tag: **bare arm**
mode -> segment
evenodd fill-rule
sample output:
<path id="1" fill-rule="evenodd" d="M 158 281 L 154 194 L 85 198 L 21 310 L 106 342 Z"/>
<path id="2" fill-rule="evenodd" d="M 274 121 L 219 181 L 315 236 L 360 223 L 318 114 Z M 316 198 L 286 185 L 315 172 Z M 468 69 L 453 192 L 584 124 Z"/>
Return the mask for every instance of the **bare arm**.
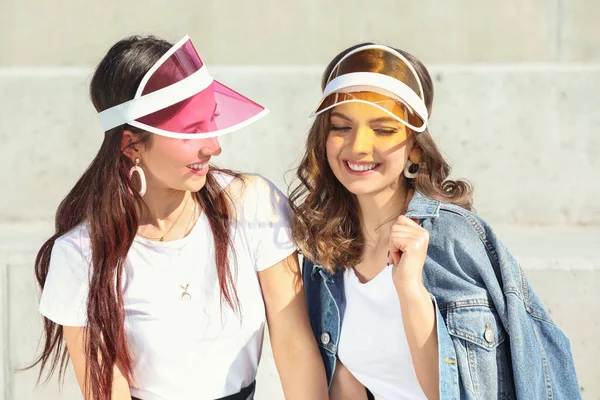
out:
<path id="1" fill-rule="evenodd" d="M 422 281 L 423 267 L 426 259 L 429 242 L 429 233 L 416 222 L 404 216 L 400 216 L 392 228 L 390 239 L 390 255 L 395 266 L 393 274 L 394 283 L 400 300 L 404 328 L 417 378 L 422 389 L 429 400 L 439 400 L 439 361 L 435 311 L 433 302 Z"/>
<path id="2" fill-rule="evenodd" d="M 367 400 L 366 389 L 338 359 L 336 362 L 336 366 L 329 393 L 330 397 L 330 400 Z"/>
<path id="3" fill-rule="evenodd" d="M 85 345 L 84 339 L 85 335 L 85 328 L 79 327 L 64 326 L 64 336 L 71 361 L 82 393 L 85 393 L 84 385 L 85 383 L 86 364 Z M 131 396 L 129 388 L 129 384 L 119 369 L 115 365 L 112 393 L 112 400 L 131 400 Z M 92 397 L 84 395 L 86 400 L 99 400 Z"/>
<path id="4" fill-rule="evenodd" d="M 304 293 L 297 255 L 296 252 L 284 260 L 258 274 L 265 302 L 271 342 L 275 361 L 281 380 L 286 400 L 301 399 L 328 399 L 327 386 L 323 362 L 320 356 L 309 322 Z"/>
<path id="5" fill-rule="evenodd" d="M 435 311 L 431 297 L 425 288 L 421 286 L 412 288 L 404 287 L 398 289 L 402 313 L 402 317 L 414 367 L 420 385 L 429 400 L 439 399 L 438 347 L 436 325 Z"/>

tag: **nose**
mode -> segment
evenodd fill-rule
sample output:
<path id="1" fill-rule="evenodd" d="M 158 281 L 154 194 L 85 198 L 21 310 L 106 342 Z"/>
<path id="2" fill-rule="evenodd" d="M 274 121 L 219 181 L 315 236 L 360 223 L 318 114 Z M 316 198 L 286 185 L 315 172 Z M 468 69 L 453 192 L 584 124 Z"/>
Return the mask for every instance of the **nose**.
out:
<path id="1" fill-rule="evenodd" d="M 202 156 L 217 156 L 221 154 L 222 150 L 218 140 L 216 137 L 212 138 L 204 139 L 199 151 Z"/>
<path id="2" fill-rule="evenodd" d="M 373 136 L 370 131 L 368 127 L 359 126 L 352 137 L 353 142 L 351 144 L 352 151 L 354 156 L 360 156 L 371 153 L 373 149 Z"/>

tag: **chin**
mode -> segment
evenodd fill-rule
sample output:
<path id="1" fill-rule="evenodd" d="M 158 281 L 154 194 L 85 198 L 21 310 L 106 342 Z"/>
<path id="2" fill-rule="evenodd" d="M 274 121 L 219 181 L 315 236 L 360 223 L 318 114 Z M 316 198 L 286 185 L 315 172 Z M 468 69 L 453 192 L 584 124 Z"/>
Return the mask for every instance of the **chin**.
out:
<path id="1" fill-rule="evenodd" d="M 354 182 L 347 184 L 342 182 L 345 188 L 351 193 L 358 196 L 374 194 L 380 191 L 381 189 L 369 184 L 365 184 L 365 182 Z"/>
<path id="2" fill-rule="evenodd" d="M 340 181 L 345 188 L 351 193 L 357 196 L 375 195 L 379 194 L 383 192 L 394 191 L 397 189 L 397 181 L 393 180 L 389 181 L 385 180 L 381 180 L 373 179 L 375 180 L 349 181 Z"/>
<path id="3" fill-rule="evenodd" d="M 185 186 L 185 190 L 192 192 L 197 192 L 201 190 L 206 184 L 206 178 L 202 176 L 202 179 L 198 179 L 193 182 L 187 182 Z"/>

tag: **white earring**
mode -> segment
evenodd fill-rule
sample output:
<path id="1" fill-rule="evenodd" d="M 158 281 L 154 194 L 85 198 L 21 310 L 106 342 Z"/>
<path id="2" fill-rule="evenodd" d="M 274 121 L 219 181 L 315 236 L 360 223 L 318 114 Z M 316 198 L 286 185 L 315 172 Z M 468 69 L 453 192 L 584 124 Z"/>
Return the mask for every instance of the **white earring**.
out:
<path id="1" fill-rule="evenodd" d="M 129 174 L 130 180 L 131 180 L 134 172 L 137 172 L 139 175 L 141 187 L 139 191 L 139 195 L 142 197 L 145 195 L 146 191 L 146 180 L 145 175 L 143 170 L 139 165 L 140 159 L 136 157 L 135 161 L 135 165 L 130 169 Z"/>
<path id="2" fill-rule="evenodd" d="M 417 177 L 419 168 L 419 164 L 414 164 L 409 158 L 404 169 L 404 174 L 406 178 L 410 179 L 414 179 Z M 412 166 L 416 166 L 416 170 L 413 172 L 411 172 L 411 168 Z"/>

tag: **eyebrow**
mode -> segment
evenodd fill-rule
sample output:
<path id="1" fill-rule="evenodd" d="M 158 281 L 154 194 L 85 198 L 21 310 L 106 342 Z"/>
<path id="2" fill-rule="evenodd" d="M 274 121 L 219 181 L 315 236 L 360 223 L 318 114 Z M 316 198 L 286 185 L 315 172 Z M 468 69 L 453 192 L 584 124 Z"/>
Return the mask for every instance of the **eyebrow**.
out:
<path id="1" fill-rule="evenodd" d="M 401 122 L 396 119 L 391 117 L 381 117 L 379 118 L 373 119 L 368 122 L 373 123 L 377 123 L 384 122 L 393 123 L 399 123 Z"/>
<path id="2" fill-rule="evenodd" d="M 331 117 L 338 117 L 347 121 L 352 122 L 354 121 L 350 118 L 339 112 L 338 112 L 335 111 L 331 113 Z"/>
<path id="3" fill-rule="evenodd" d="M 399 123 L 401 122 L 394 118 L 390 117 L 381 117 L 370 120 L 369 121 L 370 124 L 377 123 L 394 123 L 401 124 Z M 354 122 L 352 119 L 343 114 L 339 112 L 332 112 L 330 117 L 338 117 L 345 120 L 349 122 Z"/>

